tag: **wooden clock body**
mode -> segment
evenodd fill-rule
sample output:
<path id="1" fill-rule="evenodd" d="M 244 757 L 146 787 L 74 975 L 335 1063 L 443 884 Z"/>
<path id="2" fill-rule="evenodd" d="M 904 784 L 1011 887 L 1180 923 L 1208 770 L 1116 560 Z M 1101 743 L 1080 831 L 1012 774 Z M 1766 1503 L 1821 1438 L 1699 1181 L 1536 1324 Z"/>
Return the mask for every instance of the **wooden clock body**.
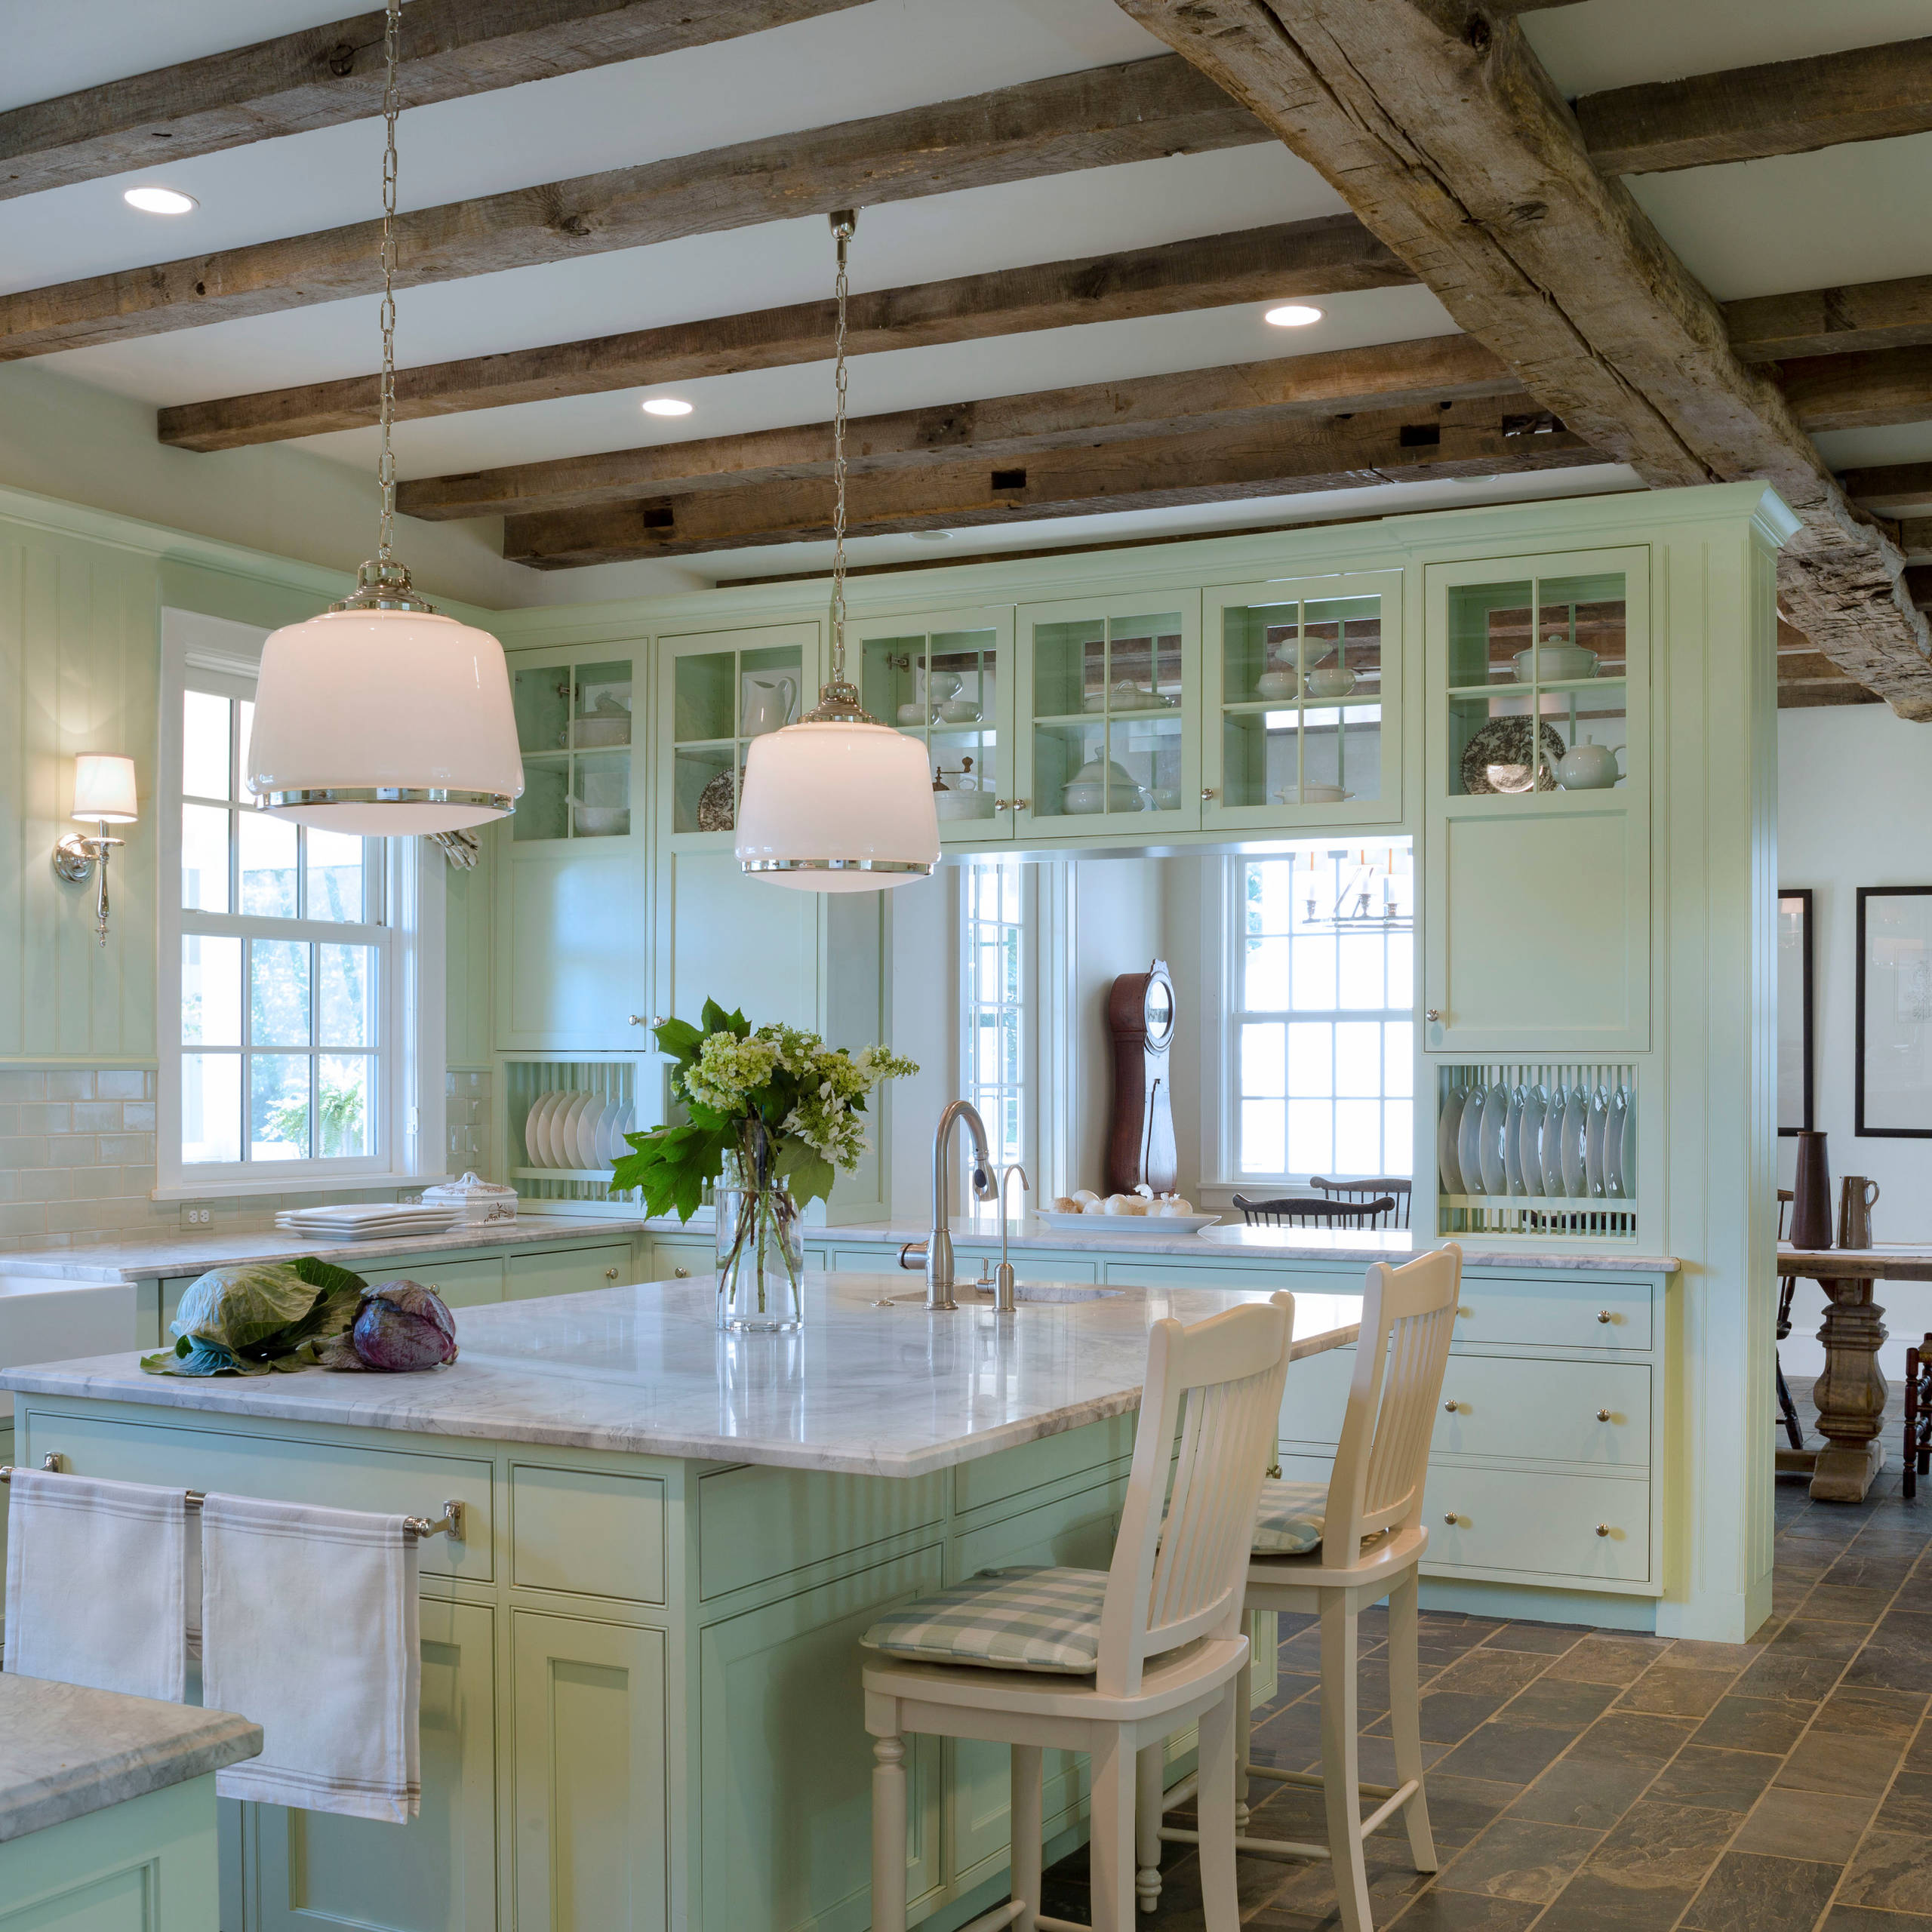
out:
<path id="1" fill-rule="evenodd" d="M 1110 990 L 1106 1014 L 1114 1060 L 1114 1096 L 1106 1152 L 1105 1191 L 1130 1194 L 1143 1182 L 1156 1194 L 1174 1192 L 1178 1183 L 1177 1155 L 1171 1105 L 1169 1053 L 1177 1020 L 1173 983 L 1165 962 L 1156 959 L 1146 973 L 1119 975 Z"/>

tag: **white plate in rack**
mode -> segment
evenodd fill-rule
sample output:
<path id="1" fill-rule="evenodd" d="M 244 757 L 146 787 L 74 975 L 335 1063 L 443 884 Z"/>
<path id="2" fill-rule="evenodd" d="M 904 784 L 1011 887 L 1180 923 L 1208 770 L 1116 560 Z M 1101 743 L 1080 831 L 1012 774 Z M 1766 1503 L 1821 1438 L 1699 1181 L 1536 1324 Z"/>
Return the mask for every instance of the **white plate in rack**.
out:
<path id="1" fill-rule="evenodd" d="M 1438 1122 L 1438 1166 L 1443 1191 L 1453 1195 L 1469 1192 L 1464 1183 L 1457 1155 L 1460 1115 L 1469 1090 L 1452 1084 L 1445 1095 Z"/>
<path id="2" fill-rule="evenodd" d="M 568 1096 L 553 1117 L 552 1139 L 558 1154 L 556 1164 L 564 1168 L 581 1168 L 583 1165 L 577 1138 L 577 1128 L 586 1110 L 597 1101 L 597 1097 L 589 1093 L 575 1093 Z"/>
<path id="3" fill-rule="evenodd" d="M 601 1147 L 605 1124 L 611 1109 L 601 1095 L 594 1095 L 575 1121 L 575 1140 L 577 1158 L 574 1164 L 581 1169 L 594 1170 L 604 1164 Z"/>
<path id="4" fill-rule="evenodd" d="M 1095 1236 L 1121 1235 L 1139 1235 L 1197 1234 L 1223 1219 L 1218 1214 L 1168 1216 L 1069 1213 L 1060 1211 L 1041 1209 L 1035 1211 L 1036 1219 L 1057 1231 L 1093 1233 Z"/>
<path id="5" fill-rule="evenodd" d="M 552 1091 L 540 1094 L 533 1106 L 526 1131 L 526 1144 L 534 1165 L 548 1168 L 561 1165 L 550 1139 L 549 1124 L 559 1103 L 568 1097 L 564 1092 Z"/>

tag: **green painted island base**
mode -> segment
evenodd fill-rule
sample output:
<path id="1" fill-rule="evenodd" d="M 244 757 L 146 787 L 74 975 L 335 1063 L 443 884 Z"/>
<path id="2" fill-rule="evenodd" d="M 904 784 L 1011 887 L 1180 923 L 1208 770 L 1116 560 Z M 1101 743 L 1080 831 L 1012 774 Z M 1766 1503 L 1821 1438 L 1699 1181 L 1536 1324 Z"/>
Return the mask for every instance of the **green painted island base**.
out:
<path id="1" fill-rule="evenodd" d="M 216 1780 L 210 1773 L 0 1844 L 0 1932 L 213 1932 L 217 1924 Z"/>
<path id="2" fill-rule="evenodd" d="M 858 1638 L 884 1607 L 995 1564 L 1108 1563 L 1126 1486 L 1135 1419 L 1131 1413 L 918 1478 L 872 1477 L 429 1435 L 38 1394 L 19 1397 L 20 1454 L 86 1474 L 370 1509 L 419 1510 L 426 1498 L 466 1503 L 466 1540 L 422 1545 L 422 1815 L 404 1828 L 266 1806 L 225 1804 L 226 1932 L 862 1932 L 869 1922 L 870 1745 L 862 1726 Z M 921 1739 L 914 1749 L 907 1881 L 918 1915 L 944 1932 L 997 1897 L 1008 1865 L 1008 1767 L 1003 1748 Z M 1045 1814 L 1051 1850 L 1071 1850 L 1084 1836 L 1084 1759 L 1049 1757 Z M 1274 1694 L 1272 1631 L 1257 1647 L 1257 1699 Z M 1192 1742 L 1183 1734 L 1170 1746 L 1178 1776 Z"/>

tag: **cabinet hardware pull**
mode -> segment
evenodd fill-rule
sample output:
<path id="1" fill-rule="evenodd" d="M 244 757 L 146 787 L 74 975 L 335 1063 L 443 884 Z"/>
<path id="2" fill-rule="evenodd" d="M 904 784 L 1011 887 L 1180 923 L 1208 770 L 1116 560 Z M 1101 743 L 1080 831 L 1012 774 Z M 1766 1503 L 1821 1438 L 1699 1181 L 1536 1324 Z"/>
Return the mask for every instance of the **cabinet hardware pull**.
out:
<path id="1" fill-rule="evenodd" d="M 1426 1009 L 1425 1017 L 1427 1021 L 1432 1023 L 1439 1022 L 1442 1017 L 1441 1009 Z"/>
<path id="2" fill-rule="evenodd" d="M 1612 1324 L 1617 1318 L 1611 1310 L 1605 1309 L 1598 1311 L 1596 1318 L 1598 1324 L 1606 1325 Z"/>
<path id="3" fill-rule="evenodd" d="M 1612 1420 L 1612 1412 L 1605 1407 L 1597 1411 L 1597 1419 L 1599 1422 L 1607 1423 Z"/>
<path id="4" fill-rule="evenodd" d="M 1454 1414 L 1459 1412 L 1459 1404 L 1455 1399 L 1452 1398 L 1444 1402 L 1444 1407 L 1446 1413 Z"/>
<path id="5" fill-rule="evenodd" d="M 1607 1538 L 1611 1534 L 1611 1527 L 1606 1524 L 1600 1523 L 1595 1526 L 1595 1533 L 1598 1538 Z"/>
<path id="6" fill-rule="evenodd" d="M 1199 795 L 1203 801 L 1212 801 L 1217 795 L 1216 789 L 1211 787 L 1202 787 Z"/>
<path id="7" fill-rule="evenodd" d="M 675 1279 L 689 1278 L 690 1271 L 688 1268 L 680 1266 L 674 1269 L 673 1274 Z"/>
<path id="8" fill-rule="evenodd" d="M 628 1024 L 635 1026 L 640 1026 L 646 1024 L 645 1015 L 633 1014 L 628 1016 Z"/>
<path id="9" fill-rule="evenodd" d="M 1009 800 L 995 798 L 995 811 L 1017 811 L 1029 808 L 1031 804 L 1031 798 L 1018 798 Z"/>
<path id="10" fill-rule="evenodd" d="M 1467 1306 L 1459 1306 L 1457 1312 L 1457 1318 L 1468 1318 L 1472 1316 L 1474 1311 Z"/>
<path id="11" fill-rule="evenodd" d="M 1460 1520 L 1457 1512 L 1452 1511 L 1445 1514 L 1444 1520 L 1447 1525 L 1453 1527 L 1458 1525 Z"/>
<path id="12" fill-rule="evenodd" d="M 608 1266 L 604 1272 L 605 1280 L 614 1282 L 618 1279 L 620 1270 L 615 1266 Z"/>

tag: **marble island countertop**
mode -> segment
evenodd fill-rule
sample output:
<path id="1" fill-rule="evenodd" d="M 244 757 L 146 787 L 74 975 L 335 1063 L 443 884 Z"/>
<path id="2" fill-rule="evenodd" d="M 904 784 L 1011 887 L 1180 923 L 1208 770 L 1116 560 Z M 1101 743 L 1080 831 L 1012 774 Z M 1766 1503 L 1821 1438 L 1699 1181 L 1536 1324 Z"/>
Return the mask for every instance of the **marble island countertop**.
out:
<path id="1" fill-rule="evenodd" d="M 249 1378 L 186 1379 L 144 1374 L 131 1354 L 17 1368 L 0 1373 L 0 1386 L 23 1392 L 435 1435 L 857 1473 L 917 1476 L 1118 1414 L 1137 1406 L 1152 1323 L 1168 1315 L 1193 1321 L 1227 1309 L 1230 1291 L 1065 1288 L 1073 1300 L 1027 1303 L 1006 1318 L 984 1305 L 929 1315 L 912 1276 L 851 1272 L 807 1275 L 805 1327 L 798 1336 L 724 1337 L 713 1326 L 713 1291 L 709 1281 L 668 1281 L 463 1309 L 458 1316 L 459 1361 L 430 1374 L 391 1376 L 312 1371 Z M 1361 1316 L 1358 1296 L 1312 1294 L 1297 1296 L 1297 1356 L 1352 1343 Z"/>
<path id="2" fill-rule="evenodd" d="M 258 1755 L 263 1743 L 261 1727 L 232 1714 L 10 1674 L 0 1674 L 0 1841 L 11 1840 Z"/>

